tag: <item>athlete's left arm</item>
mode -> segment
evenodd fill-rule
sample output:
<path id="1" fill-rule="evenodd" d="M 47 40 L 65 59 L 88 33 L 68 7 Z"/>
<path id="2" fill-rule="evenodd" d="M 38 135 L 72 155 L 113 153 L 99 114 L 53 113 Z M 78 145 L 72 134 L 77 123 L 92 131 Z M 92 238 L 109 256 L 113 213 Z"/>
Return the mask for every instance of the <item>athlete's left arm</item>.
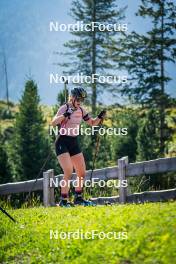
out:
<path id="1" fill-rule="evenodd" d="M 83 116 L 83 120 L 88 124 L 91 126 L 95 126 L 99 125 L 102 119 L 105 118 L 106 112 L 107 111 L 102 110 L 104 111 L 101 111 L 99 115 L 95 118 L 90 117 L 88 113 L 85 113 L 87 114 Z"/>
<path id="2" fill-rule="evenodd" d="M 101 118 L 100 120 L 97 116 L 96 118 L 91 118 L 85 122 L 91 126 L 95 126 L 99 125 L 100 121 L 101 123 Z"/>

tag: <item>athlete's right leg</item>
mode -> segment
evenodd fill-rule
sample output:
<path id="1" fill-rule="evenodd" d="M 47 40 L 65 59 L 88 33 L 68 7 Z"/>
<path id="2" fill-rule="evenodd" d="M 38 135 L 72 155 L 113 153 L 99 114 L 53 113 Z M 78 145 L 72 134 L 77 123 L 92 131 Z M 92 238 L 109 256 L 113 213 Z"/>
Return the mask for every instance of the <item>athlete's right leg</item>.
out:
<path id="1" fill-rule="evenodd" d="M 73 171 L 73 167 L 72 162 L 70 156 L 71 155 L 67 152 L 65 153 L 61 153 L 63 154 L 58 155 L 58 160 L 60 165 L 63 170 L 64 175 L 63 179 L 63 183 L 61 189 L 61 198 L 66 200 L 68 199 L 69 189 L 69 181 L 71 178 L 72 173 Z"/>

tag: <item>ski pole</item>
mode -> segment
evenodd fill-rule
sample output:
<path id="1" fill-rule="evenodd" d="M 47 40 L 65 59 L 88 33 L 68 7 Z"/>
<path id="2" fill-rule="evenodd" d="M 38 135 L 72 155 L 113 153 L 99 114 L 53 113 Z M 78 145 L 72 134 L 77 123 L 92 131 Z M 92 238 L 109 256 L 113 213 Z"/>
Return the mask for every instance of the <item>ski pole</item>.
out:
<path id="1" fill-rule="evenodd" d="M 0 209 L 2 212 L 3 213 L 8 217 L 15 223 L 17 223 L 17 222 L 8 212 L 7 214 L 7 210 L 6 212 L 1 206 Z"/>

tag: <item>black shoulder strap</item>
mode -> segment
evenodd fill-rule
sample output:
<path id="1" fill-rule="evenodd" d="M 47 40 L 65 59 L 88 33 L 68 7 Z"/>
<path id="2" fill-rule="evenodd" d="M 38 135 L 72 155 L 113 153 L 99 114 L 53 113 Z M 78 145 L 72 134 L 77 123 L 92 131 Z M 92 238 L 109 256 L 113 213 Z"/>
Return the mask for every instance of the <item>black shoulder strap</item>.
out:
<path id="1" fill-rule="evenodd" d="M 84 116 L 83 111 L 82 107 L 78 107 L 81 109 L 82 114 L 82 118 L 84 117 L 83 114 Z"/>
<path id="2" fill-rule="evenodd" d="M 67 107 L 66 111 L 68 111 L 69 108 L 69 104 L 67 103 L 65 103 Z M 82 118 L 84 117 L 83 114 L 84 116 L 83 111 L 82 107 L 78 107 L 81 109 L 82 114 Z"/>
<path id="3" fill-rule="evenodd" d="M 68 111 L 69 107 L 69 105 L 70 104 L 66 103 L 67 108 L 66 111 Z"/>

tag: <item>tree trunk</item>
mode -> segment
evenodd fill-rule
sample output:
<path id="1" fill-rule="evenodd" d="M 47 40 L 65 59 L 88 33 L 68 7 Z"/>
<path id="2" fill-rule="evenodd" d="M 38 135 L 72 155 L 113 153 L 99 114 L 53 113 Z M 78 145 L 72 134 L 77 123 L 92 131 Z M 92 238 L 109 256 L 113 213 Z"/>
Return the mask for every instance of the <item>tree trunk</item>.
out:
<path id="1" fill-rule="evenodd" d="M 165 144 L 164 133 L 165 115 L 165 108 L 164 95 L 165 91 L 164 74 L 164 49 L 163 45 L 164 37 L 164 0 L 163 0 L 161 4 L 161 65 L 160 63 L 161 69 L 160 67 L 161 73 L 161 88 L 160 111 L 160 153 L 163 157 L 164 156 Z"/>
<path id="2" fill-rule="evenodd" d="M 9 110 L 9 92 L 8 81 L 7 66 L 6 58 L 5 51 L 3 51 L 4 63 L 4 70 L 5 76 L 6 90 L 6 94 L 7 106 L 8 112 Z"/>
<path id="3" fill-rule="evenodd" d="M 92 61 L 92 75 L 96 73 L 96 31 L 92 31 Z M 92 83 L 92 101 L 91 99 L 92 107 L 92 113 L 95 114 L 96 108 L 97 92 L 96 86 L 96 82 L 94 83 Z M 96 0 L 92 0 L 92 21 L 95 22 L 96 22 Z"/>

